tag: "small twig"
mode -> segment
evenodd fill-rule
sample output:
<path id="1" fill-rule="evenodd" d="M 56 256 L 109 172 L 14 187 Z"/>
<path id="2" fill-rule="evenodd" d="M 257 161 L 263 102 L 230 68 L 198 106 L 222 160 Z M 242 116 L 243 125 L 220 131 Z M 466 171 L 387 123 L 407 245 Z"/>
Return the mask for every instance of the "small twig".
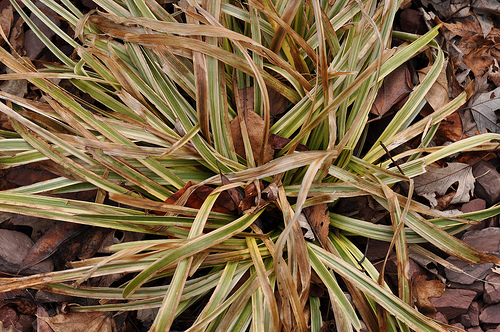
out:
<path id="1" fill-rule="evenodd" d="M 370 238 L 367 238 L 367 240 L 365 249 L 362 259 L 358 261 L 358 265 L 359 264 L 361 268 L 363 268 L 362 264 L 366 258 L 369 246 L 369 244 Z"/>
<path id="2" fill-rule="evenodd" d="M 380 144 L 393 163 L 394 163 L 400 172 L 401 174 L 405 176 L 405 175 L 403 171 L 400 167 L 395 161 L 392 157 L 389 151 L 385 145 L 380 140 Z"/>

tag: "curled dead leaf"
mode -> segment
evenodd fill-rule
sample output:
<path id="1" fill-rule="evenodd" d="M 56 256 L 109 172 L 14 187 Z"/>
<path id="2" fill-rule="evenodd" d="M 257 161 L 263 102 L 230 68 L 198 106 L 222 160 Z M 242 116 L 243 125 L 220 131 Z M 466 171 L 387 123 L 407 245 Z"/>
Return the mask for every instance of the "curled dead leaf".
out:
<path id="1" fill-rule="evenodd" d="M 22 265 L 19 271 L 25 270 L 43 261 L 48 258 L 57 251 L 62 244 L 69 240 L 74 238 L 85 230 L 88 226 L 66 222 L 60 222 L 51 228 L 38 240 L 25 257 Z"/>
<path id="2" fill-rule="evenodd" d="M 428 297 L 440 297 L 444 293 L 446 285 L 438 280 L 427 280 L 427 275 L 421 275 L 417 276 L 413 282 L 413 294 L 415 298 L 415 304 L 419 310 L 419 311 L 428 316 L 434 317 L 437 311 L 433 304 L 429 301 Z"/>

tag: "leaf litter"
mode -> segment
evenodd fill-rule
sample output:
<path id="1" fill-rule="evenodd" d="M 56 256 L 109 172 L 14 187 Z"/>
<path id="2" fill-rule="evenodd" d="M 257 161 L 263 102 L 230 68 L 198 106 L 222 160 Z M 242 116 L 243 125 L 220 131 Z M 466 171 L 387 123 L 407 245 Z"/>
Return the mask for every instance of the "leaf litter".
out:
<path id="1" fill-rule="evenodd" d="M 455 192 L 453 198 L 450 203 L 452 204 L 468 202 L 473 194 L 474 190 L 474 184 L 475 180 L 472 171 L 472 167 L 467 164 L 453 162 L 442 168 L 432 167 L 427 167 L 427 172 L 415 178 L 415 192 L 429 200 L 430 204 L 434 208 L 438 206 L 437 196 L 444 196 L 451 187 L 456 183 L 458 183 L 458 187 L 456 189 L 452 188 Z"/>
<path id="2" fill-rule="evenodd" d="M 477 125 L 479 132 L 483 134 L 487 130 L 494 133 L 500 133 L 500 87 L 499 87 L 492 91 L 480 94 L 470 107 L 475 121 Z"/>

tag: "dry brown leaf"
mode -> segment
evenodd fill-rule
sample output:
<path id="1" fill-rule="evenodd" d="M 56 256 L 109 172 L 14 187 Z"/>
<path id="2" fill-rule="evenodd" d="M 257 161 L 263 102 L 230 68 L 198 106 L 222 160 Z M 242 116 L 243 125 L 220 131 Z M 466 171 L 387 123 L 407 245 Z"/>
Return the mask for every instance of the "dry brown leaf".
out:
<path id="1" fill-rule="evenodd" d="M 405 63 L 392 72 L 385 78 L 383 83 L 378 92 L 375 100 L 370 111 L 374 115 L 381 117 L 391 110 L 391 108 L 406 98 L 412 90 L 413 86 L 411 82 L 410 73 Z"/>
<path id="2" fill-rule="evenodd" d="M 252 111 L 244 112 L 244 118 L 247 129 L 249 139 L 253 154 L 254 160 L 257 161 L 259 157 L 262 147 L 262 142 L 264 134 L 265 122 L 259 115 Z M 246 159 L 246 156 L 240 124 L 240 114 L 231 121 L 230 125 L 232 137 L 236 153 Z M 264 157 L 264 163 L 266 163 L 273 159 L 274 151 L 271 145 L 271 140 L 270 138 L 265 146 Z"/>
<path id="3" fill-rule="evenodd" d="M 460 117 L 458 113 L 453 113 L 440 123 L 438 130 L 434 138 L 434 142 L 439 146 L 448 141 L 451 142 L 455 142 L 460 140 L 465 137 L 463 131 L 462 123 Z"/>
<path id="4" fill-rule="evenodd" d="M 415 304 L 419 310 L 419 311 L 428 316 L 434 317 L 437 311 L 428 298 L 431 297 L 440 297 L 444 293 L 446 285 L 438 280 L 427 280 L 427 276 L 421 275 L 417 276 L 413 282 L 413 288 L 412 288 L 415 299 Z"/>
<path id="5" fill-rule="evenodd" d="M 270 134 L 271 144 L 272 148 L 276 150 L 282 149 L 292 140 L 276 134 Z M 301 143 L 300 143 L 296 146 L 295 151 L 309 151 L 309 148 L 305 145 Z"/>
<path id="6" fill-rule="evenodd" d="M 427 172 L 416 177 L 415 180 L 415 192 L 419 195 L 426 198 L 430 201 L 432 207 L 436 207 L 438 203 L 436 199 L 436 195 L 441 196 L 445 195 L 449 188 L 456 183 L 458 183 L 455 195 L 450 203 L 452 204 L 468 202 L 474 191 L 474 184 L 475 180 L 472 171 L 472 167 L 467 164 L 453 162 L 448 164 L 448 166 L 443 168 L 431 167 L 426 168 Z"/>
<path id="7" fill-rule="evenodd" d="M 429 104 L 435 111 L 437 110 L 449 102 L 448 82 L 446 72 L 447 65 L 445 64 L 442 69 L 437 79 L 432 86 L 430 90 L 426 94 L 425 98 Z M 428 73 L 432 66 L 427 67 L 422 69 L 418 71 L 419 80 L 422 81 Z"/>
<path id="8" fill-rule="evenodd" d="M 71 312 L 66 314 L 59 314 L 53 317 L 40 317 L 45 321 L 46 321 L 55 332 L 79 332 L 83 331 L 90 332 L 116 332 L 116 328 L 114 320 L 108 313 L 94 312 Z"/>
<path id="9" fill-rule="evenodd" d="M 83 244 L 78 254 L 78 258 L 82 260 L 87 259 L 93 257 L 98 252 L 102 245 L 105 239 L 107 238 L 108 234 L 112 233 L 111 229 L 102 228 L 98 227 L 93 227 L 85 232 L 85 237 L 83 241 Z M 127 234 L 123 232 L 119 234 Z"/>
<path id="10" fill-rule="evenodd" d="M 474 73 L 475 77 L 479 77 L 483 75 L 487 72 L 489 68 L 493 63 L 494 58 L 489 54 L 491 46 L 491 42 L 484 40 L 479 40 L 477 43 L 477 47 L 470 52 L 466 53 L 465 57 L 463 59 L 464 64 Z M 484 37 L 480 37 L 476 39 L 481 39 Z"/>
<path id="11" fill-rule="evenodd" d="M 269 99 L 271 107 L 271 115 L 272 117 L 276 117 L 285 112 L 289 104 L 289 101 L 278 92 L 277 93 L 274 89 L 268 88 Z"/>
<path id="12" fill-rule="evenodd" d="M 456 193 L 457 192 L 452 192 L 450 193 L 445 195 L 437 198 L 437 204 L 436 209 L 439 210 L 443 211 L 444 210 L 449 206 L 454 197 Z"/>
<path id="13" fill-rule="evenodd" d="M 310 207 L 308 207 L 303 210 L 306 217 L 308 221 L 311 226 L 314 233 L 318 238 L 319 242 L 323 245 L 327 243 L 328 236 L 329 232 L 330 218 L 327 208 L 327 204 L 323 203 Z"/>
<path id="14" fill-rule="evenodd" d="M 235 206 L 239 206 L 239 205 L 243 198 L 243 194 L 239 191 L 239 188 L 229 188 L 231 189 L 227 189 L 227 193 L 228 193 Z M 221 181 L 223 185 L 227 185 L 232 183 L 225 175 L 221 173 L 220 175 L 221 177 Z"/>
<path id="15" fill-rule="evenodd" d="M 258 191 L 255 182 L 252 182 L 246 186 L 244 190 L 245 194 L 245 198 L 239 203 L 239 207 L 240 211 L 245 211 L 256 205 L 256 201 L 260 191 L 261 195 L 264 189 L 264 185 L 259 181 L 259 185 L 260 187 Z"/>
<path id="16" fill-rule="evenodd" d="M 75 237 L 84 231 L 88 226 L 66 222 L 59 222 L 45 233 L 30 249 L 23 261 L 20 271 L 27 269 L 45 260 L 58 250 L 63 243 Z"/>
<path id="17" fill-rule="evenodd" d="M 500 56 L 500 52 L 497 41 L 500 36 L 500 30 L 494 27 L 486 37 L 481 34 L 477 34 L 470 37 L 462 38 L 457 47 L 465 54 L 463 61 L 465 65 L 472 70 L 476 78 L 481 76 L 488 71 L 490 66 L 494 63 L 494 59 L 498 60 Z"/>
<path id="18" fill-rule="evenodd" d="M 19 271 L 20 267 L 24 264 L 24 260 L 26 256 L 30 251 L 34 243 L 26 234 L 20 232 L 4 229 L 0 229 L 0 269 L 2 272 L 15 274 Z M 45 273 L 53 271 L 54 267 L 52 261 L 49 260 L 31 265 L 30 268 L 25 271 L 27 274 L 40 273 Z"/>
<path id="19" fill-rule="evenodd" d="M 23 27 L 24 23 L 24 21 L 20 16 L 16 22 L 10 34 L 9 41 L 12 46 L 17 53 L 22 56 L 26 55 L 26 51 L 24 49 L 24 31 Z"/>
<path id="20" fill-rule="evenodd" d="M 4 33 L 7 38 L 9 38 L 10 32 L 11 29 L 14 22 L 14 11 L 12 5 L 8 5 L 1 11 L 0 16 L 0 26 Z M 0 46 L 3 46 L 6 42 L 3 38 L 0 38 Z"/>
<path id="21" fill-rule="evenodd" d="M 458 21 L 454 23 L 443 23 L 443 26 L 454 34 L 459 36 L 465 38 L 471 37 L 477 35 L 482 35 L 483 33 L 482 29 L 479 23 L 468 19 L 462 21 Z"/>
<path id="22" fill-rule="evenodd" d="M 190 195 L 186 202 L 182 206 L 199 209 L 203 204 L 206 199 L 209 195 L 214 189 L 208 186 L 203 185 L 199 187 L 192 193 Z M 216 201 L 211 211 L 223 213 L 230 214 L 237 210 L 237 205 L 233 201 L 230 196 L 227 192 L 222 192 Z M 168 198 L 165 203 L 174 205 L 182 196 L 186 191 L 190 187 L 196 184 L 196 183 L 189 181 L 186 185 Z"/>

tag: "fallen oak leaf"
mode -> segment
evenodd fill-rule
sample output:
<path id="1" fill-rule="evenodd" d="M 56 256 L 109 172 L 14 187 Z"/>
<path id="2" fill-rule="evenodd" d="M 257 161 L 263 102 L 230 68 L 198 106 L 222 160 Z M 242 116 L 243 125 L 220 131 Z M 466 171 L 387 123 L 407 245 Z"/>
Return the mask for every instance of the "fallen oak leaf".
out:
<path id="1" fill-rule="evenodd" d="M 469 52 L 463 52 L 466 54 L 463 59 L 463 63 L 469 68 L 470 68 L 476 78 L 480 77 L 485 74 L 493 63 L 495 58 L 491 53 L 495 43 L 491 40 L 486 39 L 482 36 L 474 37 L 475 43 L 478 45 Z M 466 41 L 464 42 L 470 43 L 470 41 Z"/>
<path id="2" fill-rule="evenodd" d="M 438 204 L 436 199 L 436 195 L 443 196 L 454 183 L 458 182 L 458 187 L 454 196 L 450 203 L 452 204 L 468 202 L 474 190 L 474 184 L 475 180 L 472 172 L 472 168 L 469 164 L 458 163 L 448 163 L 448 166 L 443 168 L 431 167 L 427 167 L 427 172 L 418 176 L 414 179 L 415 183 L 415 191 L 417 194 L 426 198 L 430 201 L 432 207 L 435 208 Z"/>

